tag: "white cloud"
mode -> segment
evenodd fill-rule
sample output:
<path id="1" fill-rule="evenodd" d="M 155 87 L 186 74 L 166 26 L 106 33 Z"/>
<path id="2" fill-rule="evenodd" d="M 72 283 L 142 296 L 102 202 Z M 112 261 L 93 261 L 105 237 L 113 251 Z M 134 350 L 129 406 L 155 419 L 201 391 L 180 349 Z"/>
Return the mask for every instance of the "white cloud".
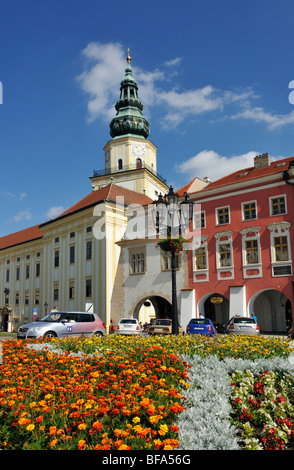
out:
<path id="1" fill-rule="evenodd" d="M 242 119 L 240 118 L 251 120 L 258 123 L 265 123 L 270 130 L 281 127 L 288 124 L 294 124 L 294 111 L 288 114 L 283 115 L 281 114 L 273 114 L 264 110 L 262 107 L 256 107 L 251 109 L 247 109 L 241 112 L 231 116 L 231 119 Z"/>
<path id="2" fill-rule="evenodd" d="M 52 219 L 56 217 L 66 210 L 61 206 L 53 206 L 47 211 L 46 216 L 48 219 Z"/>
<path id="3" fill-rule="evenodd" d="M 14 193 L 2 191 L 2 195 L 3 195 L 7 197 L 15 197 L 15 194 Z"/>
<path id="4" fill-rule="evenodd" d="M 86 67 L 85 71 L 77 77 L 82 89 L 88 96 L 88 108 L 89 120 L 92 121 L 99 117 L 108 120 L 113 117 L 114 109 L 114 105 L 118 97 L 118 85 L 122 79 L 122 73 L 126 66 L 126 62 L 123 56 L 123 49 L 121 44 L 117 43 L 108 43 L 104 44 L 91 42 L 82 52 Z"/>
<path id="5" fill-rule="evenodd" d="M 20 199 L 21 200 L 23 200 L 26 196 L 27 198 L 27 194 L 23 192 L 22 194 L 21 192 Z"/>
<path id="6" fill-rule="evenodd" d="M 207 176 L 213 181 L 236 171 L 253 166 L 253 158 L 261 152 L 255 151 L 250 151 L 244 154 L 231 156 L 231 157 L 219 155 L 218 153 L 212 150 L 204 150 L 175 167 L 177 172 L 189 175 L 190 179 L 196 176 L 201 179 Z"/>
<path id="7" fill-rule="evenodd" d="M 11 222 L 19 222 L 25 220 L 29 220 L 33 217 L 32 216 L 30 209 L 24 209 L 26 210 L 19 211 L 15 216 L 8 220 L 9 224 Z"/>
<path id="8" fill-rule="evenodd" d="M 178 58 L 172 59 L 170 60 L 165 62 L 164 65 L 168 66 L 169 67 L 173 67 L 179 65 L 181 63 L 182 59 L 181 57 L 176 57 Z"/>
<path id="9" fill-rule="evenodd" d="M 164 62 L 159 69 L 148 71 L 144 70 L 132 62 L 133 74 L 139 85 L 139 96 L 144 105 L 144 114 L 149 119 L 151 107 L 157 107 L 161 114 L 160 122 L 163 128 L 170 129 L 175 128 L 189 117 L 204 115 L 210 113 L 210 122 L 217 121 L 221 118 L 230 119 L 245 119 L 263 123 L 271 130 L 285 125 L 294 123 L 294 111 L 285 115 L 272 114 L 261 107 L 253 107 L 252 100 L 259 98 L 251 87 L 228 90 L 217 89 L 209 84 L 201 88 L 193 88 L 186 90 L 176 88 L 174 77 L 181 62 L 181 56 Z M 87 98 L 88 116 L 89 123 L 100 117 L 108 123 L 115 115 L 114 105 L 119 96 L 119 88 L 127 64 L 125 60 L 127 53 L 119 42 L 100 43 L 91 41 L 81 53 L 84 60 L 84 71 L 76 78 Z"/>

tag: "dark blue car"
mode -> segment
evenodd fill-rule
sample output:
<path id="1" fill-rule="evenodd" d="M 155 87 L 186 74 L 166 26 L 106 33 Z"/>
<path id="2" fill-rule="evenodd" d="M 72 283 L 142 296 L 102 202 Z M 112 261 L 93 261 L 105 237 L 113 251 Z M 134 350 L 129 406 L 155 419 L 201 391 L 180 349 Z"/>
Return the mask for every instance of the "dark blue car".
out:
<path id="1" fill-rule="evenodd" d="M 217 333 L 217 332 L 211 320 L 207 318 L 192 318 L 186 328 L 186 333 L 189 334 L 203 334 L 211 336 Z"/>

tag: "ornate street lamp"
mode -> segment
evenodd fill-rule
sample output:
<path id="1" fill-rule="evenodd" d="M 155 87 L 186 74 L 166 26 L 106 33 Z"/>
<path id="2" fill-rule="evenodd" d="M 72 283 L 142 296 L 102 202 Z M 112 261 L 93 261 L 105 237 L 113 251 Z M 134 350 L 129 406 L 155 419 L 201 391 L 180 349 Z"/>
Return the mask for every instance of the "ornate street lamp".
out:
<path id="1" fill-rule="evenodd" d="M 163 250 L 171 253 L 172 292 L 172 334 L 178 334 L 179 330 L 177 300 L 176 277 L 176 254 L 182 249 L 181 238 L 183 232 L 188 228 L 193 215 L 193 202 L 189 200 L 189 196 L 185 192 L 185 200 L 180 203 L 180 209 L 178 203 L 179 197 L 177 193 L 174 193 L 173 187 L 170 185 L 169 192 L 164 197 L 160 194 L 157 200 L 153 202 L 155 207 L 153 211 L 154 226 L 155 226 L 157 234 L 164 234 L 166 239 L 159 243 L 160 246 Z"/>

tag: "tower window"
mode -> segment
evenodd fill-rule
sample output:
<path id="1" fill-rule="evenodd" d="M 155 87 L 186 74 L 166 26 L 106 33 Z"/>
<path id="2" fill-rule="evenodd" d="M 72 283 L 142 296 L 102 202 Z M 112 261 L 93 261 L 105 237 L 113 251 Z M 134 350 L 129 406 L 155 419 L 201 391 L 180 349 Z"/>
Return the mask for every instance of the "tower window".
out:
<path id="1" fill-rule="evenodd" d="M 137 158 L 136 161 L 136 166 L 137 170 L 138 168 L 142 168 L 142 160 L 139 158 Z"/>
<path id="2" fill-rule="evenodd" d="M 118 161 L 118 170 L 122 170 L 123 168 L 123 161 L 124 160 L 120 159 Z"/>

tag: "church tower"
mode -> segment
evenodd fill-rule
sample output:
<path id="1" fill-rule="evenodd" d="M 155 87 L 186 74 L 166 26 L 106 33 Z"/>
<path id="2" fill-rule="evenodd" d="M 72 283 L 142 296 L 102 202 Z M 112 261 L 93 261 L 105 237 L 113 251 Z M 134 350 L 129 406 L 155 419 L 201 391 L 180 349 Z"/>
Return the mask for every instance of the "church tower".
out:
<path id="1" fill-rule="evenodd" d="M 124 78 L 121 82 L 120 91 L 120 96 L 115 106 L 116 111 L 116 115 L 112 120 L 110 124 L 110 134 L 112 138 L 104 147 L 105 161 L 105 169 L 98 171 L 94 171 L 94 175 L 90 178 L 92 183 L 92 189 L 96 190 L 112 182 L 126 188 L 146 195 L 153 199 L 157 197 L 159 193 L 165 194 L 168 188 L 164 179 L 157 174 L 157 158 L 156 153 L 157 149 L 152 142 L 148 140 L 150 124 L 143 114 L 143 105 L 138 96 L 138 84 L 134 78 L 131 63 L 131 59 L 128 48 L 128 54 L 126 59 L 127 65 Z"/>

